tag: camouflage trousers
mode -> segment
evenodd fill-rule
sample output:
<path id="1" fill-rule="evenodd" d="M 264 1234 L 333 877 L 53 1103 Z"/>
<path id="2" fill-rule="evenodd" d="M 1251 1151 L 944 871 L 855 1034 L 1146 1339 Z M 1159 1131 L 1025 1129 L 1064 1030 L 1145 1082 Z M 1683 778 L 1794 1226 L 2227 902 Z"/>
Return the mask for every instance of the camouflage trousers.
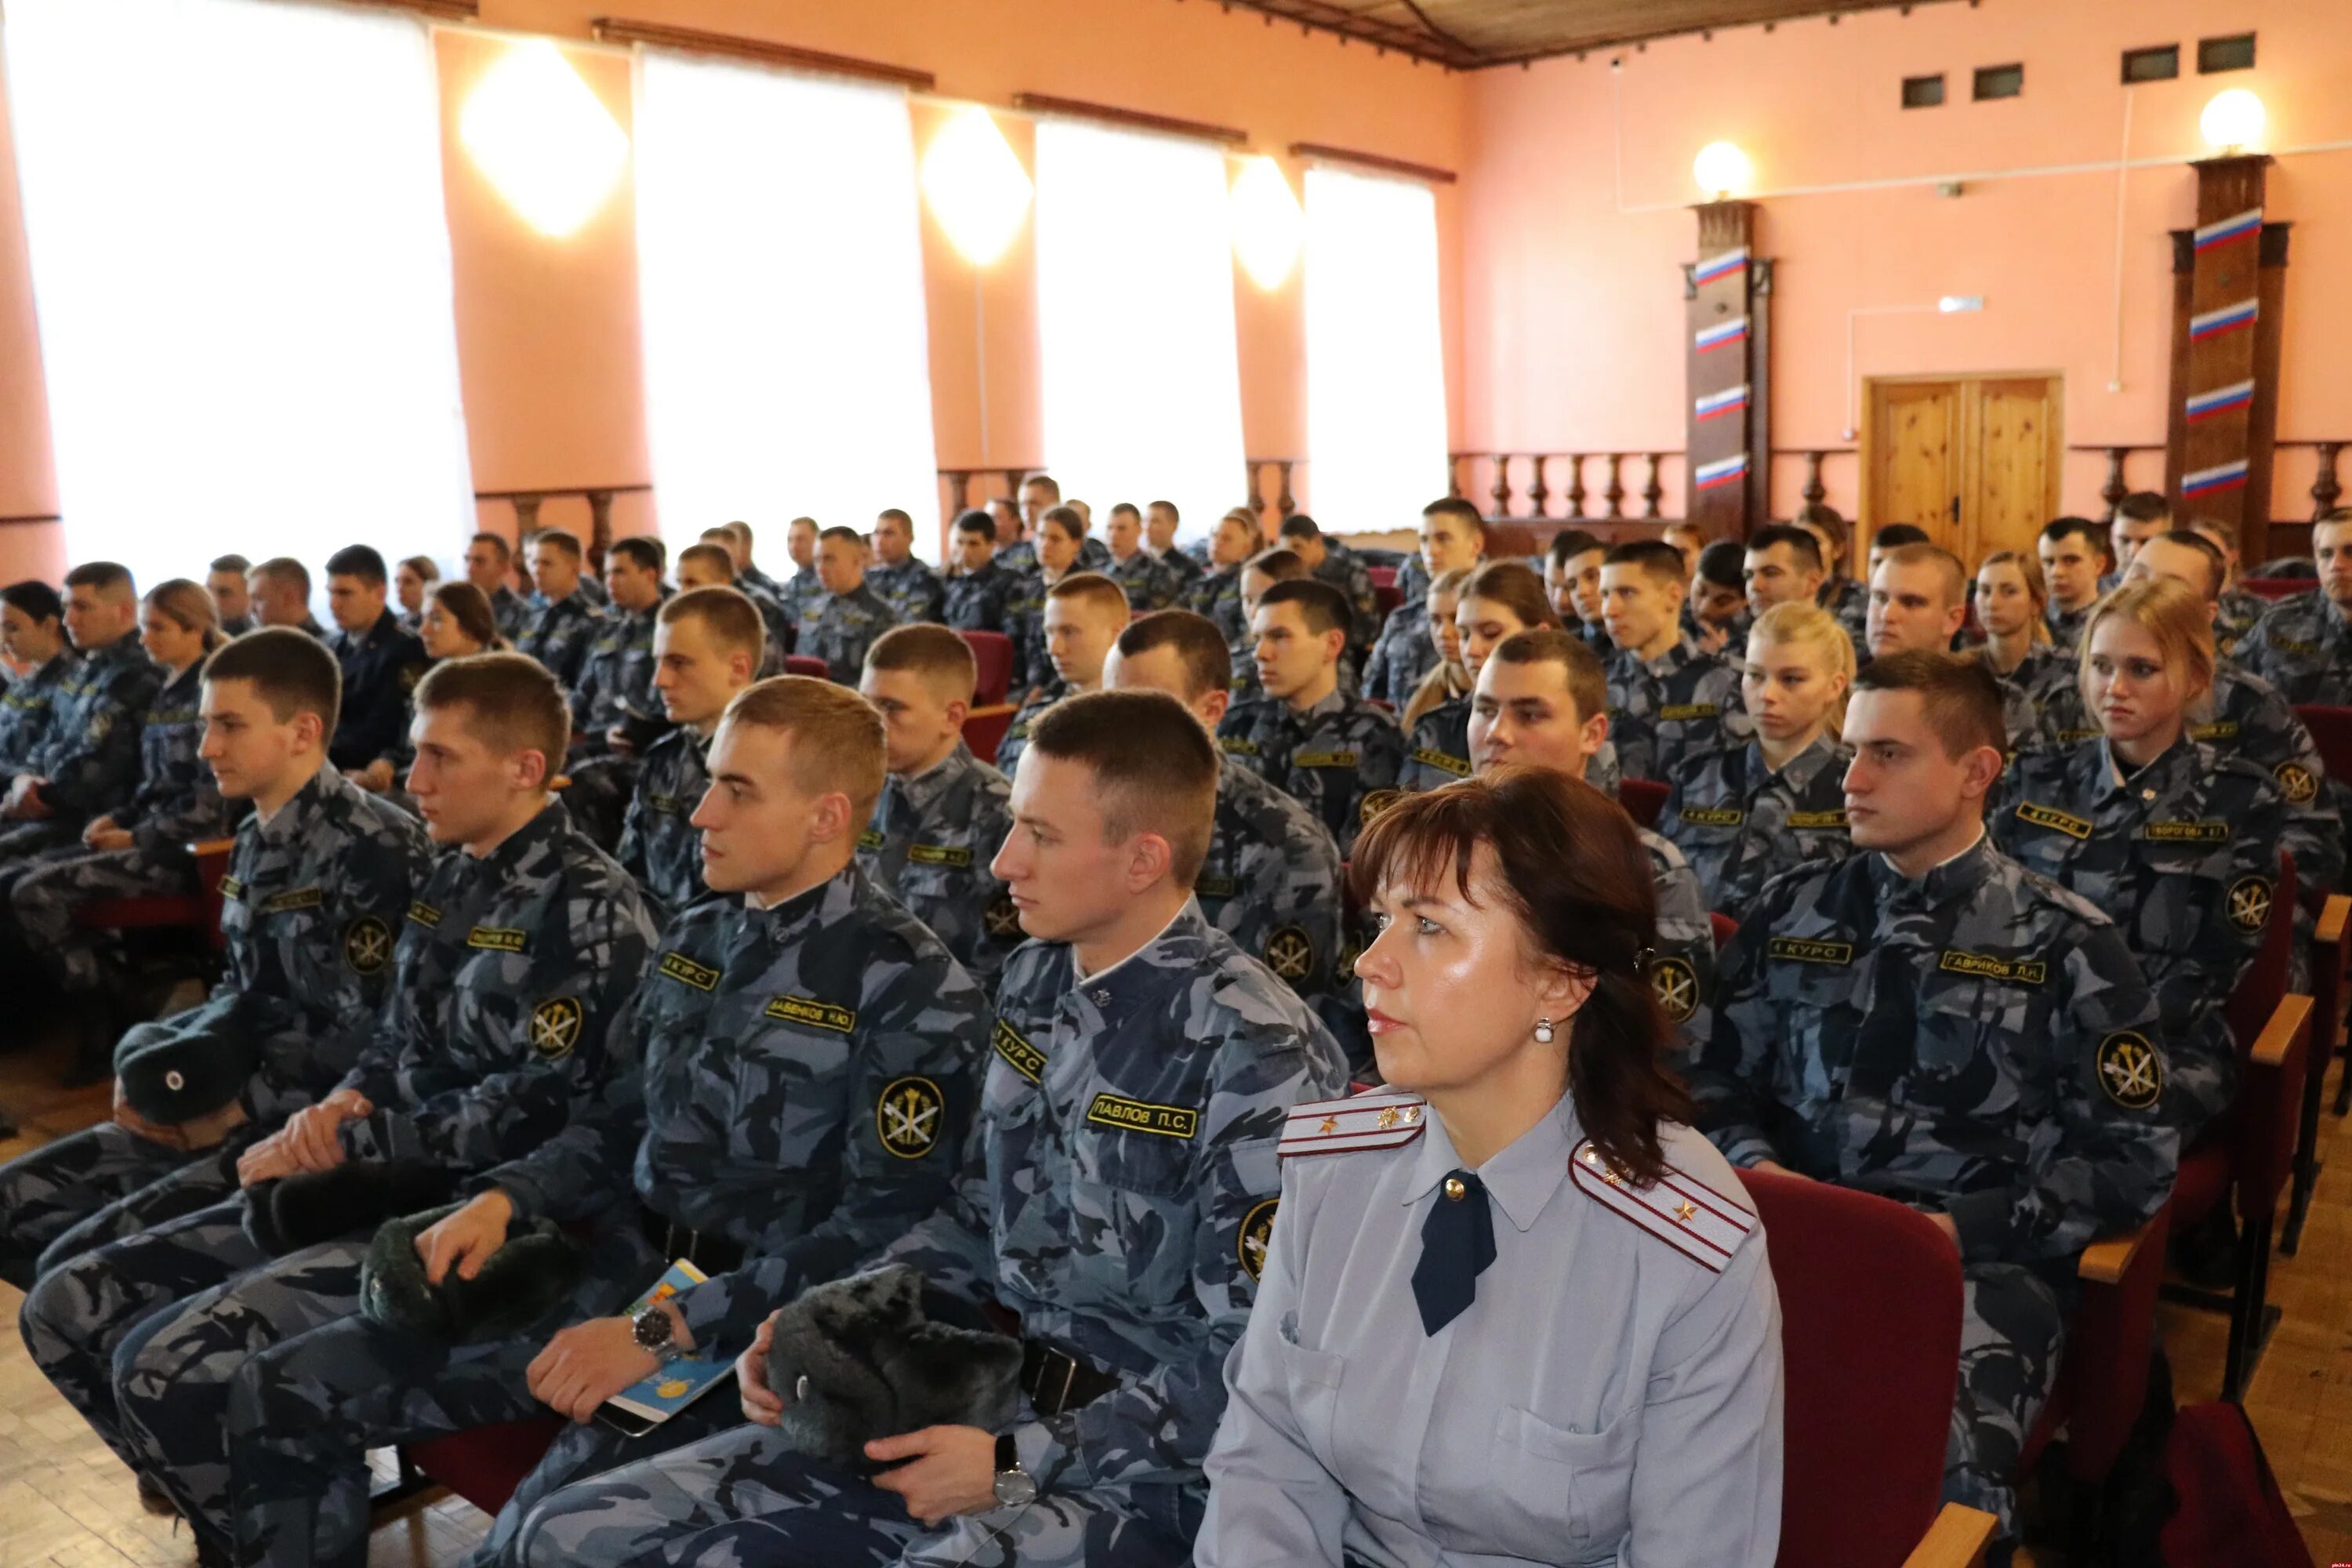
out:
<path id="1" fill-rule="evenodd" d="M 8 897 L 18 931 L 31 950 L 40 956 L 68 991 L 95 991 L 102 983 L 100 945 L 112 938 L 76 926 L 72 916 L 79 908 L 104 900 L 136 896 L 183 895 L 194 891 L 193 864 L 186 856 L 175 852 L 161 855 L 132 847 L 111 851 L 56 852 L 41 857 L 15 879 Z"/>
<path id="2" fill-rule="evenodd" d="M 535 1568 L 740 1568 L 755 1563 L 781 1568 L 870 1568 L 887 1563 L 927 1568 L 1176 1568 L 1192 1561 L 1190 1538 L 1141 1514 L 1125 1488 L 1045 1494 L 1025 1507 L 959 1517 L 942 1527 L 927 1529 L 907 1515 L 901 1498 L 859 1477 L 793 1453 L 771 1428 L 744 1424 L 684 1447 L 615 1469 L 551 1495 L 530 1510 L 512 1559 Z"/>
<path id="3" fill-rule="evenodd" d="M 83 824 L 79 818 L 0 823 L 0 886 L 23 874 L 30 861 L 62 851 L 79 852 Z"/>
<path id="4" fill-rule="evenodd" d="M 524 1334 L 457 1345 L 346 1315 L 280 1340 L 246 1359 L 228 1382 L 225 1416 L 229 1487 L 206 1525 L 235 1539 L 235 1561 L 242 1564 L 360 1565 L 366 1562 L 370 1513 L 366 1450 L 547 1414 L 527 1387 L 527 1370 L 551 1335 L 565 1325 L 615 1313 L 658 1276 L 664 1262 L 633 1231 L 626 1238 L 602 1235 L 590 1252 L 591 1272 L 572 1295 Z M 226 1289 L 215 1316 L 251 1290 L 283 1289 L 266 1268 Z M 593 1424 L 566 1428 L 556 1442 L 592 1460 L 581 1436 L 591 1433 L 619 1442 L 619 1434 Z M 711 1406 L 733 1412 L 734 1403 L 723 1389 L 708 1397 Z M 509 1537 L 520 1517 L 510 1509 L 499 1521 Z M 157 1458 L 177 1465 L 184 1454 L 158 1451 Z M 173 1442 L 191 1443 L 175 1423 Z M 620 1461 L 607 1456 L 595 1468 Z"/>
<path id="5" fill-rule="evenodd" d="M 2065 1326 L 2074 1305 L 2042 1276 L 2018 1264 L 1979 1264 L 1964 1269 L 1963 1321 L 1956 1401 L 1948 1446 L 1943 1499 L 1994 1514 L 2000 1521 L 1990 1562 L 2004 1564 L 2017 1543 L 2016 1482 L 2026 1439 L 2051 1392 L 2060 1365 Z"/>
<path id="6" fill-rule="evenodd" d="M 36 1279 L 74 1257 L 219 1202 L 236 1190 L 235 1159 L 248 1141 L 240 1136 L 196 1155 L 147 1140 L 113 1122 L 104 1122 L 52 1142 L 0 1166 L 0 1279 L 29 1291 Z"/>

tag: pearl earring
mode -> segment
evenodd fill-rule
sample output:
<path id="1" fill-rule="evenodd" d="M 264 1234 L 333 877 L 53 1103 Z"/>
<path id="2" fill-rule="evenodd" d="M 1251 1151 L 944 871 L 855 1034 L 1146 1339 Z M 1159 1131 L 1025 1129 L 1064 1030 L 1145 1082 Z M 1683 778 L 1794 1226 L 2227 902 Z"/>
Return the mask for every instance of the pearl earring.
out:
<path id="1" fill-rule="evenodd" d="M 1534 1037 L 1539 1043 L 1548 1045 L 1553 1042 L 1555 1036 L 1555 1030 L 1551 1020 L 1547 1017 L 1538 1019 L 1534 1031 Z"/>

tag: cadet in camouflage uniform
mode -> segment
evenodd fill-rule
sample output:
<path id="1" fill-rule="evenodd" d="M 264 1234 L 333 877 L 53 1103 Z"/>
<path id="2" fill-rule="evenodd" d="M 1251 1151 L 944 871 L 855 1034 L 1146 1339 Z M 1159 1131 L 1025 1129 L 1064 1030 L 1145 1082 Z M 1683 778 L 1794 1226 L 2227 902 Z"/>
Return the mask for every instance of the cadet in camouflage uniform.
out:
<path id="1" fill-rule="evenodd" d="M 465 578 L 486 595 L 499 635 L 510 640 L 519 635 L 529 616 L 529 607 L 510 585 L 513 548 L 502 534 L 486 531 L 472 535 L 464 556 Z"/>
<path id="2" fill-rule="evenodd" d="M 1003 963 L 1021 940 L 1016 911 L 990 863 L 1010 831 L 1009 783 L 999 771 L 975 759 L 961 737 L 976 679 L 976 660 L 961 637 L 940 626 L 895 627 L 870 649 L 859 691 L 883 716 L 887 738 L 887 775 L 856 848 L 859 866 L 929 928 L 983 987 L 991 990 Z"/>
<path id="3" fill-rule="evenodd" d="M 1402 712 L 1424 675 L 1433 668 L 1438 657 L 1427 627 L 1426 595 L 1431 582 L 1451 571 L 1476 566 L 1485 549 L 1484 523 L 1474 505 L 1458 498 L 1448 498 L 1424 507 L 1420 524 L 1421 548 L 1401 564 L 1395 583 L 1402 601 L 1384 621 L 1363 672 L 1362 693 L 1367 699 L 1386 701 Z"/>
<path id="4" fill-rule="evenodd" d="M 863 542 L 854 530 L 835 526 L 821 532 L 818 549 L 818 569 L 827 592 L 803 605 L 796 627 L 795 653 L 825 660 L 832 680 L 853 688 L 859 678 L 866 651 L 877 637 L 898 622 L 889 606 L 866 584 Z"/>
<path id="5" fill-rule="evenodd" d="M 2003 1521 L 1994 1560 L 2006 1562 L 2016 1531 L 2012 1486 L 2024 1439 L 2057 1372 L 2078 1255 L 2095 1237 L 2142 1223 L 2170 1194 L 2180 1140 L 2168 1115 L 2158 1010 L 2120 933 L 2091 904 L 2001 855 L 1982 833 L 1981 806 L 2002 765 L 1998 696 L 1982 664 L 1944 653 L 1885 654 L 1861 672 L 1845 733 L 1858 752 L 1847 787 L 1858 853 L 1838 865 L 1800 868 L 1769 883 L 1722 959 L 1712 1042 L 1687 1070 L 1700 1126 L 1735 1164 L 1776 1168 L 1883 1194 L 1922 1209 L 1953 1239 L 1962 1261 L 1965 1294 L 1961 1363 L 1945 1485 L 1947 1498 L 1993 1512 Z M 1931 723 L 1931 703 L 1953 715 Z"/>
<path id="6" fill-rule="evenodd" d="M 572 738 L 564 800 L 578 825 L 602 847 L 616 846 L 644 753 L 668 728 L 653 690 L 656 618 L 669 592 L 661 577 L 667 560 L 660 542 L 646 535 L 614 541 L 605 564 L 610 603 L 572 693 Z"/>
<path id="7" fill-rule="evenodd" d="M 1692 751 L 1736 742 L 1750 733 L 1740 707 L 1740 675 L 1731 665 L 1700 649 L 1680 631 L 1679 614 L 1686 593 L 1679 552 L 1661 542 L 1648 541 L 1615 546 L 1603 555 L 1602 582 L 1605 624 L 1616 651 L 1608 656 L 1611 731 L 1623 772 L 1635 778 L 1670 781 L 1683 758 Z"/>
<path id="8" fill-rule="evenodd" d="M 583 1421 L 568 1428 L 500 1516 L 483 1555 L 500 1554 L 537 1498 L 575 1476 L 636 1460 L 740 1421 L 734 1401 L 718 1395 L 635 1441 L 583 1418 L 598 1403 L 659 1366 L 614 1313 L 682 1256 L 711 1277 L 673 1299 L 674 1323 L 698 1347 L 729 1353 L 748 1344 L 772 1304 L 870 1256 L 948 1200 L 986 1055 L 988 999 L 927 928 L 851 864 L 854 829 L 882 778 L 882 728 L 852 694 L 826 684 L 786 677 L 739 699 L 713 750 L 721 774 L 758 779 L 758 797 L 718 805 L 711 826 L 721 893 L 671 922 L 656 964 L 612 1029 L 612 1070 L 566 1128 L 531 1152 L 478 1178 L 470 1207 L 419 1237 L 419 1254 L 447 1268 L 486 1259 L 520 1220 L 591 1224 L 588 1278 L 530 1333 L 453 1346 L 348 1317 L 264 1352 L 239 1378 L 228 1408 L 238 1560 L 246 1563 L 358 1563 L 366 1556 L 368 1447 L 537 1414 L 541 1395 Z M 563 1374 L 527 1375 L 554 1331 L 551 1349 L 588 1380 L 583 1391 L 553 1394 Z M 801 785 L 795 765 L 808 753 L 827 759 L 821 777 Z"/>
<path id="9" fill-rule="evenodd" d="M 1184 598 L 1190 580 L 1144 545 L 1141 512 L 1132 503 L 1121 502 L 1111 507 L 1106 527 L 1106 546 L 1111 561 L 1102 572 L 1127 593 L 1133 614 L 1141 615 L 1171 607 Z"/>
<path id="10" fill-rule="evenodd" d="M 767 635 L 760 673 L 781 673 L 797 634 L 797 612 L 790 612 L 773 596 L 735 576 L 726 542 L 729 536 L 724 529 L 706 531 L 706 539 L 679 552 L 676 565 L 677 584 L 681 591 L 700 587 L 731 587 L 743 595 L 761 616 Z M 821 603 L 824 596 L 821 592 L 815 599 Z"/>
<path id="11" fill-rule="evenodd" d="M 1013 602 L 1021 586 L 1019 578 L 995 559 L 994 524 L 986 510 L 967 510 L 958 518 L 950 541 L 952 570 L 944 582 L 944 600 L 940 619 L 958 631 L 981 630 L 1014 635 Z M 1017 667 L 1013 677 L 1016 689 L 1021 683 Z M 1016 640 L 1014 653 L 1017 666 L 1021 650 Z"/>
<path id="12" fill-rule="evenodd" d="M 61 1139 L 0 1167 L 0 1278 L 25 1289 L 62 1260 L 215 1202 L 236 1190 L 232 1159 L 250 1140 L 325 1093 L 352 1065 L 389 978 L 392 934 L 429 868 L 429 846 L 419 822 L 347 782 L 323 759 L 340 684 L 335 663 L 320 646 L 299 632 L 277 628 L 250 634 L 207 666 L 207 703 L 217 735 L 210 760 L 224 793 L 258 806 L 239 830 L 222 891 L 225 975 L 201 1005 L 128 1031 L 115 1053 L 125 1097 L 112 1121 Z M 151 1124 L 130 1100 L 160 1118 Z"/>
<path id="13" fill-rule="evenodd" d="M 909 514 L 894 507 L 881 511 L 872 531 L 876 561 L 866 569 L 866 586 L 888 606 L 897 624 L 937 623 L 942 619 L 946 595 L 940 574 L 912 553 L 913 524 Z"/>
<path id="14" fill-rule="evenodd" d="M 1035 720 L 1047 708 L 1068 696 L 1099 688 L 1103 665 L 1119 632 L 1130 622 L 1132 613 L 1123 592 L 1106 574 L 1091 572 L 1072 572 L 1044 591 L 1042 612 L 1031 620 L 1036 634 L 1032 656 L 1046 661 L 1031 670 L 1040 682 L 1015 714 L 997 749 L 993 765 L 1010 778 Z"/>
<path id="15" fill-rule="evenodd" d="M 1180 523 L 1180 512 L 1172 501 L 1158 500 L 1148 503 L 1144 516 L 1145 545 L 1171 574 L 1177 587 L 1180 605 L 1189 597 L 1191 587 L 1202 574 L 1205 568 L 1188 550 L 1177 547 L 1175 538 Z"/>
<path id="16" fill-rule="evenodd" d="M 1258 537 L 1253 514 L 1238 509 L 1221 517 L 1210 540 L 1210 565 L 1189 586 L 1184 606 L 1206 616 L 1217 626 L 1238 662 L 1246 659 L 1252 632 L 1243 596 L 1243 573 L 1248 562 L 1257 553 Z"/>
<path id="17" fill-rule="evenodd" d="M 749 595 L 730 586 L 705 586 L 683 590 L 666 601 L 656 616 L 655 693 L 673 728 L 650 748 L 642 763 L 624 820 L 617 858 L 662 915 L 673 916 L 705 896 L 700 837 L 692 819 L 709 784 L 705 757 L 727 704 L 755 679 L 762 659 L 763 625 Z"/>
<path id="18" fill-rule="evenodd" d="M 530 608 L 523 625 L 509 637 L 517 651 L 535 659 L 551 671 L 568 691 L 579 683 L 587 655 L 601 628 L 603 612 L 585 591 L 581 546 L 576 537 L 565 531 L 550 529 L 538 533 L 534 542 L 532 568 L 541 603 Z"/>
<path id="19" fill-rule="evenodd" d="M 128 804 L 137 789 L 141 765 L 139 718 L 152 706 L 163 676 L 144 653 L 137 628 L 141 607 L 129 572 L 112 563 L 90 563 L 68 572 L 65 627 L 80 655 L 57 689 L 46 741 L 0 798 L 0 877 L 16 861 L 45 849 L 75 844 L 90 819 Z"/>
<path id="20" fill-rule="evenodd" d="M 2070 656 L 2077 650 L 2083 627 L 2104 586 L 2102 577 L 2107 559 L 2107 542 L 2100 527 L 2085 518 L 2060 517 L 2042 528 L 2036 544 L 2048 596 L 2044 615 L 2053 647 Z"/>
<path id="21" fill-rule="evenodd" d="M 2352 700 L 2352 624 L 2347 624 L 2347 606 L 2352 605 L 2352 510 L 2332 511 L 2313 526 L 2313 556 L 2319 576 L 2318 592 L 2291 595 L 2264 608 L 2253 630 L 2238 649 L 2237 658 L 2244 668 L 2271 684 L 2290 704 L 2342 706 Z"/>
<path id="22" fill-rule="evenodd" d="M 564 695 L 549 674 L 517 654 L 486 654 L 438 665 L 417 688 L 419 759 L 411 784 L 435 838 L 464 847 L 443 856 L 401 924 L 386 1004 L 359 1059 L 331 1095 L 242 1154 L 236 1171 L 243 1185 L 346 1163 L 419 1159 L 459 1176 L 523 1155 L 559 1128 L 604 1074 L 604 1032 L 644 972 L 653 929 L 625 873 L 575 829 L 533 771 L 515 784 L 500 762 L 536 755 L 533 769 L 563 753 L 569 722 Z M 354 1310 L 365 1234 L 269 1259 L 246 1233 L 244 1200 L 231 1199 L 66 1261 L 34 1285 L 21 1320 L 37 1364 L 130 1465 L 196 1523 L 224 1517 L 228 1477 L 224 1429 L 229 1384 L 254 1351 Z M 520 715 L 512 733 L 489 738 L 474 730 L 475 704 Z"/>
<path id="23" fill-rule="evenodd" d="M 1307 578 L 1274 584 L 1260 602 L 1254 625 L 1258 637 L 1258 669 L 1267 696 L 1235 707 L 1218 727 L 1218 742 L 1229 762 L 1249 768 L 1308 808 L 1331 832 L 1344 857 L 1360 828 L 1366 798 L 1396 787 L 1405 752 L 1405 739 L 1388 713 L 1339 689 L 1338 673 L 1349 618 L 1345 601 L 1330 586 Z"/>
<path id="24" fill-rule="evenodd" d="M 1518 562 L 1485 563 L 1469 573 L 1454 596 L 1459 662 L 1474 684 L 1486 658 L 1500 640 L 1521 630 L 1562 624 L 1538 575 Z M 1467 692 L 1423 715 L 1413 730 L 1399 786 L 1409 791 L 1432 790 L 1472 773 L 1468 731 L 1471 702 Z M 1441 588 L 1424 596 L 1424 609 L 1432 613 L 1444 606 L 1444 593 Z"/>
<path id="25" fill-rule="evenodd" d="M 26 673 L 7 680 L 0 697 L 0 794 L 4 794 L 16 773 L 26 769 L 47 741 L 53 704 L 78 659 L 66 643 L 62 623 L 63 603 L 47 584 L 28 579 L 0 588 L 0 649 L 26 668 Z"/>
<path id="26" fill-rule="evenodd" d="M 1347 545 L 1327 537 L 1309 515 L 1297 512 L 1280 521 L 1277 542 L 1299 556 L 1313 576 L 1339 591 L 1349 605 L 1351 621 L 1349 642 L 1349 668 L 1360 670 L 1366 667 L 1381 626 L 1379 601 L 1366 563 Z"/>
<path id="27" fill-rule="evenodd" d="M 1201 1465 L 1224 1405 L 1223 1365 L 1246 1319 L 1276 1215 L 1276 1143 L 1291 1104 L 1336 1090 L 1344 1075 L 1337 1048 L 1295 996 L 1202 920 L 1184 890 L 1191 868 L 1177 861 L 1146 890 L 1125 896 L 1117 872 L 1149 842 L 1198 844 L 1210 818 L 1216 754 L 1179 703 L 1152 692 L 1106 692 L 1077 697 L 1042 721 L 1015 784 L 1017 832 L 999 861 L 1037 939 L 1016 952 L 1003 978 L 979 1126 L 955 1201 L 885 1249 L 876 1261 L 913 1264 L 939 1289 L 993 1302 L 1015 1318 L 1029 1349 L 1020 1415 L 1002 1436 L 955 1426 L 884 1440 L 881 1458 L 930 1455 L 929 1484 L 887 1469 L 872 1481 L 784 1453 L 758 1425 L 558 1491 L 530 1513 L 516 1555 L 530 1563 L 775 1562 L 1171 1565 L 1187 1563 L 1206 1496 Z M 746 1357 L 745 1408 L 772 1421 L 781 1408 Z M 1034 1506 L 998 1507 L 991 1484 L 1035 1487 Z M 1106 843 L 1106 801 L 1134 836 Z M 927 1530 L 909 1512 L 952 1515 Z"/>

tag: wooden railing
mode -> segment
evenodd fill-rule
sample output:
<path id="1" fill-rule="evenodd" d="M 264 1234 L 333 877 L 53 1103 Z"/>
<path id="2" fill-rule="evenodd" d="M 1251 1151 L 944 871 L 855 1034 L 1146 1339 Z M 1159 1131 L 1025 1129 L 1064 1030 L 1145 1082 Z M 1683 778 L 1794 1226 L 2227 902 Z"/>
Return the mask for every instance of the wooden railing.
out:
<path id="1" fill-rule="evenodd" d="M 1452 495 L 1478 502 L 1491 521 L 1538 523 L 1547 521 L 1672 521 L 1661 511 L 1665 491 L 1661 473 L 1665 460 L 1685 456 L 1675 450 L 1581 452 L 1460 452 L 1451 457 Z M 1802 495 L 1807 506 L 1821 505 L 1828 493 L 1821 474 L 1826 458 L 1854 451 L 1854 447 L 1774 449 L 1771 459 L 1801 458 L 1807 466 Z M 1640 511 L 1629 511 L 1628 503 L 1638 497 Z M 1560 497 L 1564 507 L 1554 510 L 1552 498 Z M 1640 489 L 1628 488 L 1637 479 Z"/>
<path id="2" fill-rule="evenodd" d="M 476 502 L 506 502 L 512 506 L 516 520 L 518 542 L 536 529 L 541 508 L 550 499 L 584 498 L 591 511 L 590 537 L 581 542 L 593 569 L 600 572 L 613 538 L 612 519 L 614 498 L 622 494 L 650 493 L 650 482 L 597 487 L 553 487 L 545 489 L 475 492 Z"/>
<path id="3" fill-rule="evenodd" d="M 2308 491 L 2314 521 L 2336 508 L 2346 490 L 2338 471 L 2342 453 L 2352 445 L 2352 437 L 2331 440 L 2284 439 L 2274 442 L 2274 450 L 2311 450 L 2316 454 L 2316 473 Z M 2164 454 L 2168 447 L 2159 442 L 2118 445 L 2069 444 L 2068 451 L 2100 453 L 2107 459 L 2107 472 L 2099 495 L 2109 511 L 2136 488 L 2162 489 L 2161 475 L 2154 485 L 2134 487 L 2126 481 L 2126 463 L 2133 455 L 2145 453 Z"/>
<path id="4" fill-rule="evenodd" d="M 995 499 L 1017 499 L 1023 482 L 1047 470 L 1040 465 L 979 468 L 943 468 L 939 469 L 950 517 Z M 1307 459 L 1291 458 L 1246 458 L 1244 485 L 1240 497 L 1244 503 L 1286 518 L 1298 510 L 1294 481 L 1297 471 L 1304 467 Z M 1087 499 L 1098 513 L 1116 500 L 1127 500 L 1141 505 L 1150 498 L 1140 494 Z M 1270 473 L 1278 482 L 1270 495 L 1265 481 Z"/>
<path id="5" fill-rule="evenodd" d="M 56 515 L 0 515 L 0 527 L 19 526 L 31 526 L 61 522 L 61 518 Z"/>

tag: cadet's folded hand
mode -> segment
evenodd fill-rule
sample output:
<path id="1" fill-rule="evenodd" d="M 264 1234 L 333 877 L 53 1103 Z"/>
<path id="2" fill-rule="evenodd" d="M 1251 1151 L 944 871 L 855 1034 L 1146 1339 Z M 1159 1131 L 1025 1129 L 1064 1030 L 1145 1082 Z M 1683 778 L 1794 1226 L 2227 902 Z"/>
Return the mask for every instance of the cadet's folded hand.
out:
<path id="1" fill-rule="evenodd" d="M 459 1279 L 470 1280 L 506 1240 L 513 1214 L 512 1202 L 502 1190 L 493 1187 L 476 1196 L 463 1207 L 416 1236 L 415 1246 L 425 1268 L 428 1284 L 441 1285 L 454 1266 Z"/>
<path id="2" fill-rule="evenodd" d="M 261 1183 L 299 1173 L 301 1169 L 293 1157 L 283 1130 L 253 1144 L 239 1156 L 236 1168 L 240 1187 L 252 1187 Z"/>
<path id="3" fill-rule="evenodd" d="M 591 1420 L 604 1401 L 654 1373 L 661 1363 L 656 1356 L 636 1344 L 630 1319 L 624 1316 L 595 1319 L 564 1330 L 552 1337 L 527 1370 L 530 1394 L 559 1413 L 580 1424 Z"/>
<path id="4" fill-rule="evenodd" d="M 97 841 L 100 836 L 112 832 L 115 828 L 115 823 L 110 814 L 99 816 L 86 826 L 81 836 L 83 843 L 88 847 L 101 847 Z"/>
<path id="5" fill-rule="evenodd" d="M 342 1163 L 345 1155 L 337 1131 L 345 1121 L 364 1119 L 373 1110 L 368 1100 L 353 1091 L 342 1089 L 317 1105 L 295 1113 L 278 1136 L 286 1140 L 288 1151 L 302 1172 L 323 1172 Z"/>
<path id="6" fill-rule="evenodd" d="M 379 758 L 355 775 L 354 781 L 362 788 L 373 793 L 384 793 L 392 787 L 395 775 L 394 764 L 388 759 Z"/>
<path id="7" fill-rule="evenodd" d="M 995 1494 L 995 1437 L 988 1432 L 971 1426 L 940 1426 L 868 1442 L 866 1456 L 877 1461 L 908 1460 L 874 1477 L 874 1485 L 900 1494 L 910 1515 L 928 1526 L 954 1515 L 989 1511 L 999 1506 Z"/>
<path id="8" fill-rule="evenodd" d="M 773 1342 L 775 1317 L 772 1313 L 760 1326 L 750 1347 L 737 1359 L 736 1371 L 741 1406 L 746 1416 L 753 1422 L 772 1426 L 779 1426 L 785 1406 L 783 1399 L 766 1384 L 766 1364 Z"/>

